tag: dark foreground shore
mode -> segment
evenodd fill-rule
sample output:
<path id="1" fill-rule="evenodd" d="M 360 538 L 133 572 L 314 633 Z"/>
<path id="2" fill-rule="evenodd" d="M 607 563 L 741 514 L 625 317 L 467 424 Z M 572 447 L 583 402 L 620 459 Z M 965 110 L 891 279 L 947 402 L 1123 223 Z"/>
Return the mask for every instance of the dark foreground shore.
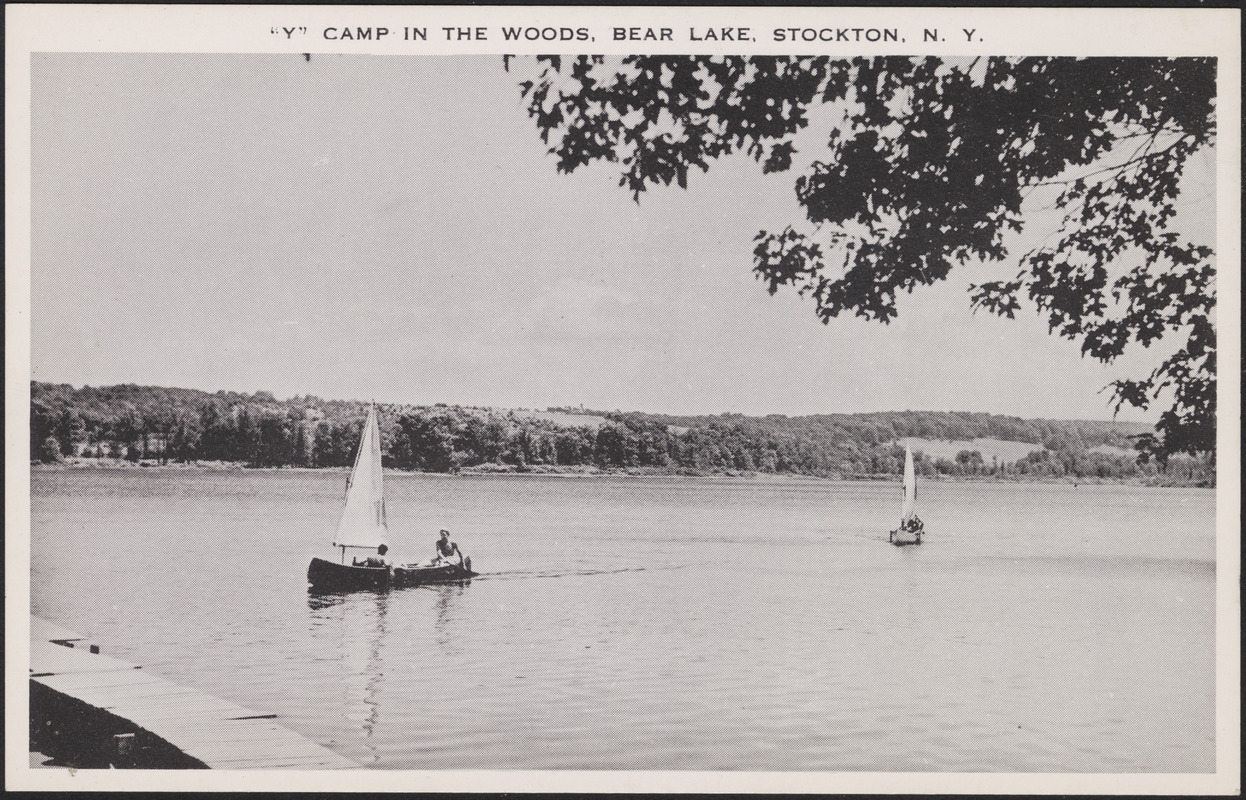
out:
<path id="1" fill-rule="evenodd" d="M 261 713 L 168 681 L 137 665 L 101 654 L 101 646 L 74 632 L 31 615 L 30 690 L 30 747 L 32 766 L 83 769 L 357 769 L 360 765 L 281 726 L 273 713 Z"/>

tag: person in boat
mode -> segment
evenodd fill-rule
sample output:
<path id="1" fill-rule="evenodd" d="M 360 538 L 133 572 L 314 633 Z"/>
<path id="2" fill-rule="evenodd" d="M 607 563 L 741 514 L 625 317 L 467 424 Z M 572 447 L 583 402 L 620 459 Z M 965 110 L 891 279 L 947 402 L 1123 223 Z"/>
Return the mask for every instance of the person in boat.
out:
<path id="1" fill-rule="evenodd" d="M 450 541 L 450 535 L 448 530 L 442 529 L 440 532 L 440 538 L 435 544 L 435 556 L 432 561 L 432 565 L 439 565 L 443 563 L 455 563 L 462 566 L 464 557 L 456 543 Z"/>
<path id="2" fill-rule="evenodd" d="M 388 547 L 384 544 L 380 544 L 377 549 L 377 554 L 374 556 L 369 556 L 362 561 L 352 560 L 353 565 L 359 566 L 388 568 L 390 565 L 390 561 L 387 557 Z"/>

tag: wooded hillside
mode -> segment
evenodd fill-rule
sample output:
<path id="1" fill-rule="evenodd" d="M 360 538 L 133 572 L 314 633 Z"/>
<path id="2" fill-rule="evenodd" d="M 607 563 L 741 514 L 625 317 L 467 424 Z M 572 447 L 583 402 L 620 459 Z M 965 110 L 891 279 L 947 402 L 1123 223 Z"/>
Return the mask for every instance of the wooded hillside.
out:
<path id="1" fill-rule="evenodd" d="M 908 438 L 965 442 L 954 458 L 932 456 L 915 447 L 917 470 L 926 475 L 1026 478 L 1090 477 L 1110 479 L 1160 477 L 1206 483 L 1214 482 L 1214 463 L 1208 458 L 1178 456 L 1158 464 L 1132 448 L 1149 425 L 1098 421 L 1031 420 L 978 413 L 909 411 L 805 416 L 685 416 L 559 408 L 539 412 L 444 405 L 425 406 L 378 404 L 385 466 L 439 472 L 475 469 L 517 470 L 584 468 L 689 474 L 786 473 L 835 478 L 858 478 L 900 475 L 903 463 L 903 441 Z M 303 396 L 280 401 L 268 392 L 244 393 L 141 386 L 81 387 L 31 382 L 31 460 L 52 463 L 68 457 L 167 462 L 223 461 L 258 467 L 324 467 L 352 465 L 368 404 Z M 985 456 L 972 445 L 974 438 L 1033 444 L 1028 456 L 1011 461 Z M 593 417 L 605 419 L 594 424 L 575 424 Z"/>

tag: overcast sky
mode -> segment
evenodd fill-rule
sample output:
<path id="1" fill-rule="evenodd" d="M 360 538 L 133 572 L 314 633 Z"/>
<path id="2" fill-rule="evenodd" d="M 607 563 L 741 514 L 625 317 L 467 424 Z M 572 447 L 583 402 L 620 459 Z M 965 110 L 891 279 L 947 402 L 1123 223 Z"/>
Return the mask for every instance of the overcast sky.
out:
<path id="1" fill-rule="evenodd" d="M 36 54 L 33 61 L 32 378 L 93 386 L 120 382 L 387 401 L 544 408 L 555 405 L 675 413 L 800 414 L 912 409 L 982 411 L 1032 417 L 1109 419 L 1111 412 L 1103 387 L 1115 377 L 1146 375 L 1160 354 L 1140 349 L 1108 368 L 1079 356 L 1078 344 L 1052 337 L 1030 308 L 1012 322 L 970 312 L 967 283 L 1016 274 L 1015 263 L 953 272 L 953 281 L 901 299 L 899 320 L 888 326 L 844 317 L 824 326 L 793 291 L 770 296 L 752 273 L 753 236 L 802 218 L 792 187 L 797 172 L 766 176 L 748 159 L 721 160 L 683 189 L 651 190 L 636 205 L 608 165 L 559 176 L 524 109 L 515 74 L 503 71 L 500 57 L 229 56 Z M 1195 157 L 1190 218 L 1209 228 L 1214 217 L 1208 154 Z M 1155 414 L 1131 412 L 1120 418 L 1153 420 Z"/>

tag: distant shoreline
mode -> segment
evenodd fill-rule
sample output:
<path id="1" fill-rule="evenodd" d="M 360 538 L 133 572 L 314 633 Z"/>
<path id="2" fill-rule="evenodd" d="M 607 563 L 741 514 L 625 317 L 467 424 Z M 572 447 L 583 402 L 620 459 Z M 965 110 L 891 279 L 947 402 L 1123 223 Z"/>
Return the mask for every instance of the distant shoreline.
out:
<path id="1" fill-rule="evenodd" d="M 651 468 L 604 469 L 579 466 L 538 465 L 521 470 L 515 466 L 490 464 L 483 467 L 467 467 L 457 473 L 433 472 L 386 467 L 386 471 L 394 474 L 487 477 L 547 477 L 567 479 L 624 478 L 683 478 L 687 479 L 881 483 L 899 484 L 899 476 L 882 474 L 845 477 L 827 477 L 790 472 L 776 473 L 740 471 L 700 472 Z M 97 470 L 101 471 L 240 472 L 350 473 L 350 467 L 251 467 L 235 462 L 205 462 L 159 464 L 151 461 L 133 463 L 119 459 L 99 459 L 78 457 L 53 464 L 31 463 L 31 472 L 82 471 Z M 1117 485 L 1147 488 L 1215 488 L 1214 484 L 1201 481 L 1124 478 L 1025 476 L 993 476 L 989 475 L 959 476 L 921 476 L 922 481 L 944 484 L 965 483 L 994 483 L 1060 485 Z"/>
<path id="2" fill-rule="evenodd" d="M 1213 453 L 1168 453 L 1154 444 L 1154 429 L 1135 423 L 1024 419 L 983 413 L 914 411 L 755 417 L 727 413 L 689 417 L 551 407 L 546 410 L 380 404 L 376 408 L 385 466 L 406 470 L 470 474 L 513 473 L 555 475 L 812 476 L 825 479 L 900 480 L 905 449 L 911 450 L 919 478 L 1069 483 L 1109 481 L 1136 485 L 1216 483 Z M 222 468 L 351 465 L 355 461 L 362 423 L 373 406 L 306 396 L 278 402 L 268 391 L 244 394 L 129 385 L 75 388 L 32 382 L 30 460 L 51 464 L 67 459 L 87 459 L 203 463 L 226 462 Z"/>

